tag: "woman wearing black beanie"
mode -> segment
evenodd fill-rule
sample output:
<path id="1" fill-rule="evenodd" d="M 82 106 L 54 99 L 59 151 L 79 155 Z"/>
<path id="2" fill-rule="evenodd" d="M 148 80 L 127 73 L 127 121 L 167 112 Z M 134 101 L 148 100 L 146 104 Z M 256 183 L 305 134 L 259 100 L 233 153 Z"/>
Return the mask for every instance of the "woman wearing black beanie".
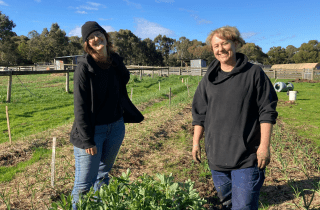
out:
<path id="1" fill-rule="evenodd" d="M 87 54 L 77 59 L 78 64 L 74 74 L 74 110 L 75 120 L 70 135 L 70 142 L 74 145 L 75 165 L 75 176 L 74 187 L 72 192 L 73 200 L 73 209 L 77 209 L 76 205 L 79 200 L 79 196 L 89 191 L 92 186 L 96 192 L 104 184 L 109 184 L 109 179 L 108 175 L 114 163 L 125 134 L 125 127 L 124 123 L 139 123 L 144 119 L 142 115 L 132 103 L 127 95 L 126 85 L 129 80 L 130 76 L 129 72 L 126 68 L 121 57 L 114 52 L 110 37 L 104 29 L 96 21 L 88 21 L 82 27 L 82 36 L 84 43 L 84 50 Z"/>

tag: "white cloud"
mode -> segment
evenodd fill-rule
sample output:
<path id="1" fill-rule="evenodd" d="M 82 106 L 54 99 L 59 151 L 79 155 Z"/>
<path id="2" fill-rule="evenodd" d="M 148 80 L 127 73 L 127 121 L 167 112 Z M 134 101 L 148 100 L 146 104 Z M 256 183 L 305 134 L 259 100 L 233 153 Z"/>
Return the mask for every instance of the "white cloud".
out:
<path id="1" fill-rule="evenodd" d="M 82 36 L 81 33 L 81 27 L 77 27 L 73 29 L 67 34 L 70 36 L 76 36 L 81 37 Z"/>
<path id="2" fill-rule="evenodd" d="M 99 20 L 104 21 L 112 20 L 114 18 L 103 19 L 105 18 L 99 18 Z"/>
<path id="3" fill-rule="evenodd" d="M 101 5 L 103 4 L 92 2 L 87 2 L 88 4 L 95 7 L 99 7 L 99 6 L 104 8 L 107 6 Z"/>
<path id="4" fill-rule="evenodd" d="M 162 3 L 160 2 L 167 3 L 173 3 L 176 1 L 172 0 L 155 0 L 156 3 Z"/>
<path id="5" fill-rule="evenodd" d="M 148 38 L 153 39 L 160 34 L 163 35 L 170 36 L 174 35 L 174 32 L 171 30 L 163 27 L 156 23 L 150 22 L 142 18 L 135 18 L 135 23 L 138 24 L 134 27 L 136 27 L 136 29 L 134 33 L 135 34 L 139 37 L 143 39 Z"/>
<path id="6" fill-rule="evenodd" d="M 197 13 L 199 11 L 189 10 L 183 8 L 179 8 L 180 11 L 185 11 L 191 13 Z"/>
<path id="7" fill-rule="evenodd" d="M 106 30 L 106 32 L 110 32 L 117 31 L 111 26 L 106 26 L 102 25 L 100 26 Z"/>
<path id="8" fill-rule="evenodd" d="M 132 2 L 131 2 L 128 0 L 122 0 L 128 3 L 127 4 L 128 6 L 132 6 L 136 8 L 137 9 L 142 9 L 142 8 L 141 4 L 136 3 Z"/>
<path id="9" fill-rule="evenodd" d="M 207 20 L 203 19 L 201 19 L 198 15 L 192 14 L 191 13 L 191 17 L 192 17 L 198 22 L 196 23 L 200 25 L 203 24 L 212 24 L 212 21 Z"/>
<path id="10" fill-rule="evenodd" d="M 196 13 L 198 13 L 198 11 L 185 9 L 186 8 L 179 8 L 180 11 L 184 11 L 188 13 L 192 13 L 189 15 L 194 18 L 194 21 L 195 19 L 198 25 L 205 24 L 212 24 L 212 21 L 200 18 Z"/>
<path id="11" fill-rule="evenodd" d="M 241 33 L 242 38 L 244 39 L 248 39 L 258 34 L 254 32 L 247 32 L 245 33 Z"/>
<path id="12" fill-rule="evenodd" d="M 81 26 L 77 26 L 68 33 L 68 36 L 76 36 L 80 37 L 82 36 L 81 31 Z M 111 32 L 116 31 L 112 26 L 102 26 L 104 25 L 100 26 L 105 29 L 107 32 Z"/>
<path id="13" fill-rule="evenodd" d="M 81 14 L 89 14 L 85 11 L 78 11 L 80 10 L 76 11 L 76 13 Z"/>
<path id="14" fill-rule="evenodd" d="M 96 11 L 102 8 L 106 8 L 107 7 L 99 3 L 91 2 L 87 2 L 87 5 L 81 5 L 77 7 L 69 7 L 69 8 L 78 10 L 76 12 L 76 13 L 83 14 L 88 14 L 87 11 L 94 11 L 92 10 Z"/>
<path id="15" fill-rule="evenodd" d="M 5 1 L 0 0 L 0 5 L 5 6 L 10 6 L 4 2 Z"/>
<path id="16" fill-rule="evenodd" d="M 82 5 L 82 6 L 75 8 L 77 9 L 90 10 L 98 10 L 98 8 L 94 7 L 93 7 Z"/>

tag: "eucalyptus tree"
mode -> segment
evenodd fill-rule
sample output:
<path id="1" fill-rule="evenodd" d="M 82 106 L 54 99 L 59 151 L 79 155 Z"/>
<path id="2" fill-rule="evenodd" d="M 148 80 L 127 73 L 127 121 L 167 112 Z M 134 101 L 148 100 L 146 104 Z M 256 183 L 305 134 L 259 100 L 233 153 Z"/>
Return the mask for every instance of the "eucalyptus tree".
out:
<path id="1" fill-rule="evenodd" d="M 61 56 L 65 56 L 69 55 L 68 52 L 68 38 L 65 31 L 60 29 L 59 25 L 57 23 L 53 23 L 50 29 L 50 31 L 48 35 L 47 43 L 50 47 L 51 52 L 50 53 L 50 60 L 52 60 L 56 57 Z M 46 61 L 49 61 L 46 56 Z"/>
<path id="2" fill-rule="evenodd" d="M 288 65 L 290 63 L 294 63 L 294 61 L 293 56 L 297 53 L 298 49 L 299 48 L 297 48 L 292 45 L 288 45 L 285 50 L 285 51 L 287 55 L 287 61 Z"/>
<path id="3" fill-rule="evenodd" d="M 264 63 L 264 62 L 268 57 L 268 55 L 263 52 L 261 47 L 258 46 L 253 43 L 246 43 L 240 48 L 239 48 L 238 52 L 245 54 L 248 58 L 249 61 L 255 62 Z"/>
<path id="4" fill-rule="evenodd" d="M 142 49 L 141 57 L 142 65 L 160 66 L 163 64 L 163 60 L 162 56 L 160 52 L 156 50 L 156 48 L 155 44 L 151 39 L 147 38 L 141 41 L 141 51 Z"/>
<path id="5" fill-rule="evenodd" d="M 81 38 L 77 36 L 70 36 L 72 37 L 68 37 L 68 54 L 71 55 L 80 55 L 84 53 L 83 48 L 82 42 L 82 38 Z"/>
<path id="6" fill-rule="evenodd" d="M 282 64 L 286 63 L 287 59 L 287 55 L 285 49 L 280 46 L 276 47 L 271 47 L 269 51 L 268 50 L 267 54 L 269 58 L 270 64 Z"/>
<path id="7" fill-rule="evenodd" d="M 174 39 L 165 36 L 164 34 L 163 36 L 159 34 L 158 36 L 154 38 L 154 42 L 156 47 L 156 50 L 162 54 L 164 62 L 164 63 L 167 67 L 169 63 L 168 61 L 170 53 L 175 41 Z"/>
<path id="8" fill-rule="evenodd" d="M 17 59 L 16 56 L 17 52 L 16 51 L 16 45 L 12 37 L 16 36 L 16 33 L 11 30 L 16 26 L 13 21 L 9 19 L 9 17 L 4 14 L 0 11 L 0 62 L 4 64 L 15 64 Z"/>
<path id="9" fill-rule="evenodd" d="M 131 64 L 137 64 L 137 60 L 139 56 L 138 56 L 141 51 L 140 47 L 139 49 L 140 43 L 140 39 L 129 30 L 126 30 L 120 29 L 119 32 L 112 33 L 111 36 L 116 49 L 116 52 L 118 52 L 120 56 L 124 58 L 124 63 L 128 65 Z"/>
<path id="10" fill-rule="evenodd" d="M 41 43 L 42 45 L 40 38 L 40 34 L 35 30 L 33 30 L 28 33 L 28 38 L 29 40 L 27 42 L 28 46 L 27 59 L 32 61 L 34 63 L 38 63 L 36 62 L 42 61 L 42 57 Z"/>
<path id="11" fill-rule="evenodd" d="M 319 63 L 320 61 L 320 43 L 316 40 L 311 40 L 307 43 L 303 43 L 299 48 L 297 52 L 293 57 L 293 59 L 295 62 L 296 63 Z"/>

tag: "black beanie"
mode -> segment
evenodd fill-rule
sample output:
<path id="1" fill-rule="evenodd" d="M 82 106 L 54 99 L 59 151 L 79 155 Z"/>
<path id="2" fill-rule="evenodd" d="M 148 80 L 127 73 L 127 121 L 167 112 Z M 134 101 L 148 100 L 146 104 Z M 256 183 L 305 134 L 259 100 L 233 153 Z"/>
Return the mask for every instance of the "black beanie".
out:
<path id="1" fill-rule="evenodd" d="M 85 42 L 90 34 L 95 31 L 102 31 L 106 32 L 97 22 L 93 21 L 88 21 L 82 26 L 81 30 L 82 34 L 83 42 Z"/>

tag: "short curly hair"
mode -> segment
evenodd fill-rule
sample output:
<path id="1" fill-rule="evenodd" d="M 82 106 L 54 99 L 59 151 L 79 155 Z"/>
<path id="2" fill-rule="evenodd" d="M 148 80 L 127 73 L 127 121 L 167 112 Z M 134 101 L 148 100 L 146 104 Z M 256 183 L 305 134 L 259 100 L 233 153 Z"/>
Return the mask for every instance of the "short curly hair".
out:
<path id="1" fill-rule="evenodd" d="M 238 47 L 241 47 L 245 42 L 241 36 L 239 31 L 236 27 L 232 27 L 227 25 L 211 31 L 206 40 L 206 42 L 210 47 L 211 51 L 212 49 L 212 42 L 211 44 L 212 38 L 213 36 L 217 35 L 218 37 L 233 41 L 238 43 Z"/>

